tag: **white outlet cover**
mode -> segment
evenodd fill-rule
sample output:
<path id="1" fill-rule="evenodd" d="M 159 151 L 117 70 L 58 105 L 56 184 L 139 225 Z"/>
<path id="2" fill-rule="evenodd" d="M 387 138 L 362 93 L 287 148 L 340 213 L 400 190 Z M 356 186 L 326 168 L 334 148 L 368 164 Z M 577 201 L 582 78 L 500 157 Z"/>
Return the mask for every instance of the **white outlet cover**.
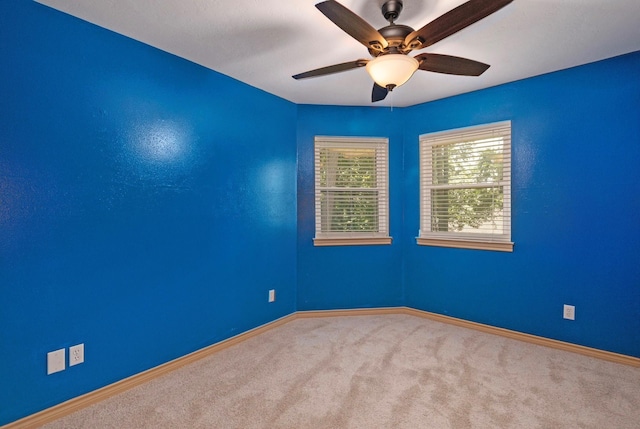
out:
<path id="1" fill-rule="evenodd" d="M 275 290 L 273 289 L 271 290 L 269 290 L 269 295 L 268 302 L 274 302 L 275 300 Z"/>
<path id="2" fill-rule="evenodd" d="M 84 343 L 69 347 L 69 366 L 73 366 L 84 362 Z"/>
<path id="3" fill-rule="evenodd" d="M 48 375 L 65 370 L 65 348 L 47 353 L 47 375 Z"/>
<path id="4" fill-rule="evenodd" d="M 563 308 L 563 315 L 564 319 L 571 320 L 575 320 L 575 306 L 571 305 L 567 305 L 565 304 Z"/>

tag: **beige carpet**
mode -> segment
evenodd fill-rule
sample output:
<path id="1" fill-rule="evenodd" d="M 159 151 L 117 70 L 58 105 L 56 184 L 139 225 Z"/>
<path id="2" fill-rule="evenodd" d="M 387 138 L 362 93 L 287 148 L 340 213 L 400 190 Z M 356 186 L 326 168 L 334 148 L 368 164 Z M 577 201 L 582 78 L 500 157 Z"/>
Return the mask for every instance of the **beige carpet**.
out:
<path id="1" fill-rule="evenodd" d="M 298 319 L 145 384 L 49 424 L 44 428 L 367 428 L 555 428 L 640 429 L 640 369 L 481 333 L 407 315 L 382 315 L 307 319 Z"/>

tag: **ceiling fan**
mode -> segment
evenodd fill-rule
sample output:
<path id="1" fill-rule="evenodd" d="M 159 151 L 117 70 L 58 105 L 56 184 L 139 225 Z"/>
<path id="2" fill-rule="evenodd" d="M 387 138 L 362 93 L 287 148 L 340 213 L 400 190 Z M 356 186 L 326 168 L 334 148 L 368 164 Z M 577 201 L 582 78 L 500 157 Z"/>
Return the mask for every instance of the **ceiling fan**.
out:
<path id="1" fill-rule="evenodd" d="M 416 70 L 466 76 L 479 76 L 491 66 L 480 62 L 455 56 L 429 53 L 421 53 L 412 57 L 408 55 L 411 51 L 423 49 L 459 31 L 497 11 L 514 0 L 470 0 L 444 14 L 417 30 L 405 25 L 395 24 L 403 7 L 402 0 L 388 0 L 382 6 L 382 14 L 390 24 L 377 30 L 360 17 L 336 1 L 329 0 L 316 4 L 316 7 L 335 24 L 366 47 L 373 59 L 361 59 L 320 68 L 294 75 L 293 79 L 301 79 L 327 75 L 361 67 L 365 67 L 373 79 L 372 102 L 383 100 L 391 90 L 407 82 Z"/>

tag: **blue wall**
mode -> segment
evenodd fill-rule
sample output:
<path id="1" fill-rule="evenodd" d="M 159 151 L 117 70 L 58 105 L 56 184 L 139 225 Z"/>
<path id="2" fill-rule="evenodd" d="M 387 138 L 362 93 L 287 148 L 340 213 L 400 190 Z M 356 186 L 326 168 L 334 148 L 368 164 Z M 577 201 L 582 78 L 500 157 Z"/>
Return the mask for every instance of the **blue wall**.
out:
<path id="1" fill-rule="evenodd" d="M 608 60 L 406 109 L 405 158 L 406 221 L 404 225 L 406 304 L 415 308 L 583 345 L 640 357 L 640 52 Z M 418 140 L 419 134 L 503 120 L 512 120 L 512 238 L 515 244 L 514 253 L 506 253 L 416 246 L 414 239 L 419 229 Z M 576 305 L 576 321 L 562 320 L 562 304 Z"/>
<path id="2" fill-rule="evenodd" d="M 13 0 L 0 2 L 0 284 L 0 425 L 183 355 L 295 311 L 296 288 L 296 109 L 295 105 L 194 64 L 32 2 Z M 46 352 L 84 342 L 86 363 L 46 376 Z M 268 289 L 277 288 L 277 302 L 267 303 Z"/>
<path id="3" fill-rule="evenodd" d="M 409 108 L 297 106 L 194 64 L 27 0 L 0 1 L 0 363 L 0 425 L 121 379 L 298 310 L 406 306 L 640 357 L 640 79 L 640 52 L 568 70 Z M 418 246 L 418 136 L 423 133 L 511 119 L 513 130 L 513 254 Z M 313 137 L 317 135 L 389 137 L 390 144 L 390 232 L 394 242 L 387 246 L 313 247 Z M 45 353 L 80 343 L 86 344 L 86 363 L 47 377 Z M 560 318 L 563 303 L 576 304 L 577 318 L 573 323 Z M 267 304 L 267 289 L 277 288 L 277 302 Z"/>
<path id="4" fill-rule="evenodd" d="M 400 117 L 397 112 L 385 108 L 299 105 L 298 120 L 298 310 L 316 310 L 373 307 L 398 306 L 404 303 L 402 283 L 402 208 L 403 188 L 394 184 L 402 183 L 402 129 L 395 121 Z M 314 189 L 314 162 L 313 157 L 314 139 L 315 135 L 377 137 L 389 137 L 390 234 L 393 238 L 392 245 L 366 246 L 313 247 L 313 239 L 315 232 Z"/>

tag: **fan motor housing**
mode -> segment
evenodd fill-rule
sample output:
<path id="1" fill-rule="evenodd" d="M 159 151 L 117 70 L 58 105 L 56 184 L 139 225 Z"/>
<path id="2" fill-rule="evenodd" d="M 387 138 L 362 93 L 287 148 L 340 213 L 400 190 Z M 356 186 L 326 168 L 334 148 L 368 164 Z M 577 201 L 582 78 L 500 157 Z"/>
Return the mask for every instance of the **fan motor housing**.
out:
<path id="1" fill-rule="evenodd" d="M 391 25 L 381 28 L 377 31 L 386 39 L 389 45 L 385 53 L 397 53 L 398 51 L 405 50 L 403 45 L 406 37 L 414 31 L 411 27 L 404 25 L 391 24 Z"/>
<path id="2" fill-rule="evenodd" d="M 399 39 L 402 43 L 406 37 L 414 31 L 410 26 L 393 24 L 382 28 L 378 30 L 381 35 L 390 43 Z"/>

